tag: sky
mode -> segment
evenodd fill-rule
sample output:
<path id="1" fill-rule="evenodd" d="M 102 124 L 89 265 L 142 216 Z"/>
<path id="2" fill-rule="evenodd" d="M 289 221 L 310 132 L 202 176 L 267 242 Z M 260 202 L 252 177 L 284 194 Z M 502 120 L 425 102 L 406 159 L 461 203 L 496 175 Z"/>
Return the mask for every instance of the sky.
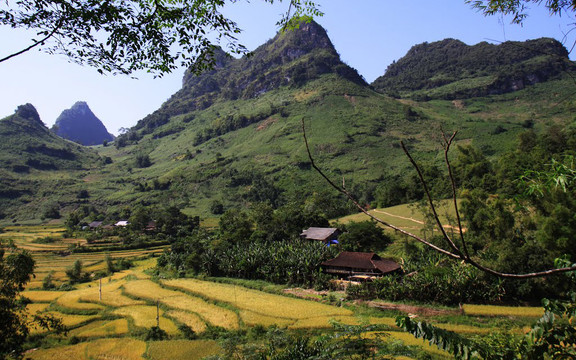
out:
<path id="1" fill-rule="evenodd" d="M 523 26 L 511 24 L 511 17 L 494 16 L 486 17 L 460 0 L 354 0 L 316 0 L 325 15 L 316 19 L 326 30 L 342 60 L 357 70 L 369 83 L 384 74 L 388 65 L 404 56 L 413 45 L 450 38 L 458 39 L 470 45 L 485 41 L 492 43 L 551 37 L 563 42 L 569 51 L 576 38 L 576 34 L 569 33 L 576 20 L 569 14 L 550 16 L 543 7 L 533 6 Z M 71 63 L 64 56 L 47 54 L 33 50 L 0 64 L 1 93 L 0 102 L 0 119 L 12 114 L 18 106 L 29 102 L 36 107 L 43 122 L 49 127 L 53 125 L 60 113 L 78 101 L 86 101 L 93 112 L 104 124 L 110 133 L 117 135 L 120 128 L 128 128 L 135 125 L 137 121 L 159 108 L 163 102 L 180 89 L 185 68 L 181 68 L 161 78 L 144 73 L 136 74 L 137 79 L 122 75 L 100 75 L 96 69 Z M 261 0 L 238 0 L 226 6 L 223 13 L 238 23 L 243 32 L 238 38 L 250 51 L 275 36 L 278 29 L 276 23 L 287 8 L 287 2 L 270 5 Z M 27 46 L 30 38 L 28 33 L 0 27 L 0 58 Z"/>

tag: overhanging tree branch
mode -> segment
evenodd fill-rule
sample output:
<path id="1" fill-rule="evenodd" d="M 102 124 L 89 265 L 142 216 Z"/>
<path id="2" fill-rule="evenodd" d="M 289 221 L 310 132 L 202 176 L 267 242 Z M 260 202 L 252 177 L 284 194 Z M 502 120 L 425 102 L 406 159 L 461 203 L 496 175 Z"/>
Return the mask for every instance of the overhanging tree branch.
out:
<path id="1" fill-rule="evenodd" d="M 326 181 L 329 185 L 344 195 L 363 213 L 375 221 L 385 226 L 410 237 L 436 251 L 455 259 L 460 259 L 484 272 L 503 278 L 524 279 L 549 276 L 569 272 L 576 271 L 576 264 L 568 267 L 551 269 L 543 271 L 519 274 L 507 273 L 500 272 L 482 265 L 472 258 L 468 253 L 460 217 L 457 204 L 456 189 L 455 182 L 448 157 L 448 152 L 457 132 L 454 132 L 450 138 L 444 137 L 445 144 L 444 145 L 445 159 L 449 172 L 449 177 L 452 185 L 453 195 L 453 200 L 458 221 L 458 228 L 462 245 L 461 249 L 450 237 L 446 232 L 434 206 L 430 192 L 428 190 L 427 184 L 417 164 L 402 142 L 402 147 L 417 172 L 429 202 L 430 207 L 436 222 L 444 238 L 453 250 L 450 251 L 437 246 L 414 234 L 408 232 L 375 216 L 365 209 L 353 195 L 342 186 L 336 185 L 316 164 L 312 155 L 306 133 L 304 120 L 302 118 L 302 127 L 304 140 L 308 156 L 312 166 Z"/>
<path id="2" fill-rule="evenodd" d="M 56 33 L 60 27 L 61 23 L 58 23 L 54 29 L 42 39 L 33 43 L 33 44 L 19 51 L 0 59 L 0 62 L 3 62 L 20 55 L 32 49 L 37 46 L 44 45 L 46 41 L 56 34 Z"/>
<path id="3" fill-rule="evenodd" d="M 417 236 L 383 220 L 375 216 L 369 212 L 355 199 L 353 195 L 344 188 L 337 185 L 316 165 L 311 153 L 306 134 L 304 120 L 302 120 L 302 126 L 304 139 L 309 159 L 313 168 L 335 189 L 346 196 L 359 210 L 375 221 L 385 226 L 403 234 L 413 238 L 439 252 L 456 259 L 461 258 L 460 255 L 441 248 Z"/>

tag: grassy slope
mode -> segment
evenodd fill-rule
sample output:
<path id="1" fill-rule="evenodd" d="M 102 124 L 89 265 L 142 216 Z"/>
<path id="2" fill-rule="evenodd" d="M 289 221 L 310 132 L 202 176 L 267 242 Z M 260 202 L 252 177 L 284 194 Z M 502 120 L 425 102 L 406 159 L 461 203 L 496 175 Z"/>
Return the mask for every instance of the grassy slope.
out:
<path id="1" fill-rule="evenodd" d="M 18 199 L 6 199 L 1 210 L 7 215 L 1 223 L 39 218 L 46 203 L 59 203 L 63 214 L 83 204 L 94 205 L 107 212 L 117 211 L 126 206 L 132 207 L 138 204 L 172 204 L 185 209 L 187 213 L 209 218 L 210 203 L 217 198 L 228 207 L 242 205 L 242 194 L 249 190 L 249 186 L 229 187 L 231 169 L 261 172 L 278 187 L 302 197 L 314 191 L 326 189 L 326 184 L 309 166 L 302 137 L 301 120 L 305 121 L 310 142 L 318 164 L 337 180 L 344 176 L 349 187 L 363 183 L 377 184 L 383 173 L 410 174 L 410 165 L 398 145 L 401 139 L 409 144 L 419 160 L 442 163 L 440 140 L 441 128 L 446 131 L 459 130 L 459 143 L 471 143 L 494 156 L 514 146 L 516 135 L 523 131 L 522 122 L 534 119 L 537 131 L 553 123 L 570 123 L 576 106 L 569 98 L 576 86 L 570 79 L 544 83 L 510 94 L 457 101 L 441 101 L 417 102 L 405 100 L 397 101 L 345 80 L 330 73 L 300 88 L 285 87 L 266 93 L 255 99 L 217 102 L 208 109 L 174 117 L 167 123 L 144 137 L 138 144 L 119 149 L 99 146 L 94 148 L 100 155 L 112 157 L 113 164 L 104 165 L 94 157 L 82 158 L 83 169 L 41 171 L 33 169 L 27 175 L 4 171 L 3 179 L 14 179 L 10 186 L 37 190 Z M 259 122 L 214 138 L 196 146 L 192 145 L 197 132 L 229 115 L 269 113 L 271 108 L 279 110 Z M 167 190 L 137 191 L 138 183 L 152 185 L 154 180 L 172 183 Z M 134 158 L 137 153 L 149 154 L 154 165 L 147 168 L 136 168 Z M 82 188 L 88 190 L 90 197 L 83 200 L 75 197 Z M 169 133 L 171 128 L 184 128 L 178 132 L 162 137 L 156 135 Z M 507 131 L 497 134 L 493 131 L 499 126 Z M 406 115 L 410 107 L 412 116 Z"/>
<path id="2" fill-rule="evenodd" d="M 111 148 L 100 149 L 102 155 L 112 156 L 116 162 L 105 170 L 93 174 L 95 185 L 113 187 L 116 191 L 108 193 L 109 203 L 135 201 L 171 203 L 187 208 L 190 213 L 206 216 L 211 199 L 220 199 L 228 205 L 238 204 L 232 200 L 247 189 L 227 187 L 229 179 L 227 172 L 232 169 L 264 172 L 277 186 L 294 193 L 322 189 L 325 185 L 316 173 L 308 168 L 301 128 L 301 118 L 305 121 L 310 142 L 317 161 L 335 180 L 344 175 L 348 183 L 376 182 L 384 172 L 405 173 L 411 169 L 398 145 L 400 140 L 407 142 L 421 161 L 443 162 L 440 153 L 440 131 L 459 130 L 458 141 L 473 144 L 494 155 L 513 147 L 517 134 L 523 131 L 522 122 L 528 119 L 535 120 L 537 130 L 557 122 L 567 123 L 575 106 L 571 101 L 559 101 L 569 93 L 573 84 L 568 80 L 541 84 L 513 94 L 473 99 L 462 101 L 400 102 L 342 80 L 330 74 L 299 89 L 284 88 L 267 93 L 257 99 L 220 102 L 203 111 L 195 112 L 193 121 L 185 125 L 182 116 L 159 128 L 158 132 L 177 126 L 186 126 L 184 131 L 154 140 L 154 133 L 146 136 L 139 144 L 116 151 Z M 197 146 L 192 145 L 196 132 L 211 122 L 230 114 L 247 114 L 261 112 L 280 103 L 284 108 L 284 116 L 275 113 L 258 123 L 217 137 Z M 150 182 L 154 179 L 173 182 L 169 190 L 139 193 L 134 190 L 135 182 Z M 149 153 L 154 165 L 144 169 L 133 168 L 133 155 L 138 152 Z M 408 120 L 404 112 L 408 105 L 419 115 Z M 494 130 L 499 126 L 507 130 L 497 135 Z M 195 155 L 192 159 L 185 157 L 188 152 Z"/>

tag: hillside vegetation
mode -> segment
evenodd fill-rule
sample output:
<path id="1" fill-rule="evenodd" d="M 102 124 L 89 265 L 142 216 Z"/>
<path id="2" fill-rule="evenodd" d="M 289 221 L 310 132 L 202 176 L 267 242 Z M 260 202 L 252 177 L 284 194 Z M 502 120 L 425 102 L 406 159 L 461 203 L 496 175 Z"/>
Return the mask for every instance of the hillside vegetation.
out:
<path id="1" fill-rule="evenodd" d="M 100 155 L 67 142 L 61 143 L 80 151 L 73 160 L 36 161 L 33 157 L 43 157 L 41 149 L 28 154 L 35 168 L 11 165 L 17 150 L 7 150 L 3 181 L 6 185 L 0 210 L 6 223 L 50 219 L 47 208 L 66 214 L 78 209 L 112 220 L 129 217 L 131 208 L 160 204 L 184 209 L 187 214 L 208 217 L 217 216 L 228 209 L 267 201 L 275 208 L 291 202 L 315 204 L 330 218 L 350 213 L 350 208 L 332 192 L 327 190 L 323 181 L 310 167 L 302 136 L 302 120 L 306 127 L 314 155 L 321 166 L 335 179 L 345 179 L 347 187 L 366 205 L 387 206 L 417 200 L 423 195 L 420 186 L 399 144 L 403 141 L 420 161 L 427 165 L 430 176 L 441 176 L 440 131 L 459 130 L 458 143 L 473 145 L 491 159 L 514 147 L 518 135 L 530 128 L 539 132 L 553 124 L 567 124 L 572 120 L 575 104 L 567 100 L 575 83 L 555 66 L 554 74 L 531 86 L 506 94 L 432 101 L 397 100 L 374 90 L 351 68 L 342 62 L 324 30 L 315 23 L 305 24 L 298 30 L 281 33 L 254 51 L 251 56 L 233 60 L 217 52 L 217 69 L 199 76 L 185 73 L 182 88 L 161 107 L 115 141 L 115 146 L 99 146 L 94 148 Z M 490 58 L 496 53 L 513 64 L 530 62 L 543 71 L 556 62 L 529 56 L 516 45 L 477 45 L 472 54 L 465 55 L 466 46 L 454 40 L 447 40 L 438 44 L 419 45 L 408 54 L 424 52 L 433 59 L 445 58 L 445 63 L 435 62 L 428 72 L 439 71 L 455 58 Z M 387 72 L 385 77 L 400 84 L 407 75 L 427 84 L 417 68 L 406 67 L 405 71 Z M 561 55 L 566 52 L 546 39 L 523 44 Z M 34 134 L 17 131 L 3 136 L 16 149 Z M 463 61 L 450 76 L 465 70 L 477 79 L 480 72 L 471 61 Z M 461 49 L 445 56 L 445 46 Z M 437 192 L 440 198 L 448 194 L 440 185 Z M 34 142 L 41 145 L 44 139 L 36 135 Z M 501 65 L 486 66 L 488 73 Z M 426 85 L 426 92 L 439 90 Z"/>
<path id="2" fill-rule="evenodd" d="M 574 64 L 569 60 L 567 51 L 560 42 L 548 37 L 524 42 L 514 42 L 510 41 L 497 45 L 482 42 L 471 47 L 456 39 L 447 39 L 437 42 L 420 44 L 412 47 L 406 55 L 388 67 L 385 74 L 375 80 L 372 84 L 376 90 L 398 97 L 404 97 L 422 100 L 437 99 L 458 99 L 507 93 L 523 89 L 527 86 L 564 76 L 569 72 L 575 72 Z"/>

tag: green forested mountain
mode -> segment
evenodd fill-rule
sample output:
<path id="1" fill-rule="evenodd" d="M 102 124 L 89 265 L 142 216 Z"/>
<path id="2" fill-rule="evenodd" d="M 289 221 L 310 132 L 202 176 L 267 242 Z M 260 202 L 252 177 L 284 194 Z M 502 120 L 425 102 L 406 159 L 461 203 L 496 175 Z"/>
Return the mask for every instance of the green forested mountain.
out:
<path id="1" fill-rule="evenodd" d="M 234 59 L 217 52 L 216 69 L 199 76 L 185 73 L 182 88 L 153 113 L 143 119 L 127 133 L 117 138 L 115 146 L 95 147 L 102 160 L 84 158 L 79 166 L 61 173 L 67 180 L 57 187 L 51 182 L 56 171 L 35 170 L 35 186 L 23 185 L 30 195 L 12 194 L 11 200 L 1 204 L 5 222 L 41 218 L 44 206 L 56 206 L 64 214 L 82 207 L 87 218 L 126 217 L 140 205 L 174 205 L 190 214 L 205 217 L 215 216 L 224 210 L 257 202 L 267 202 L 274 207 L 296 201 L 319 209 L 331 218 L 349 212 L 345 202 L 338 198 L 310 166 L 303 141 L 301 125 L 304 120 L 315 159 L 336 181 L 343 181 L 366 204 L 385 205 L 417 199 L 423 193 L 400 146 L 401 139 L 424 164 L 428 175 L 441 179 L 442 158 L 439 154 L 441 131 L 459 130 L 459 142 L 473 145 L 490 158 L 515 147 L 517 136 L 528 128 L 540 131 L 552 124 L 568 124 L 572 120 L 575 104 L 571 101 L 561 101 L 573 92 L 574 82 L 561 72 L 512 93 L 451 100 L 418 101 L 411 99 L 398 100 L 384 94 L 389 90 L 369 86 L 356 71 L 342 62 L 323 29 L 315 23 L 301 25 L 299 29 L 278 34 L 248 57 Z M 25 179 L 24 175 L 6 167 L 4 178 Z M 440 195 L 447 193 L 443 184 L 436 187 Z M 512 58 L 510 63 L 538 61 Z M 543 63 L 542 72 L 547 74 L 548 65 Z M 495 49 L 487 45 L 479 45 L 478 54 L 481 48 Z M 470 70 L 471 74 L 479 71 L 470 64 Z"/>
<path id="2" fill-rule="evenodd" d="M 565 76 L 567 72 L 574 72 L 576 69 L 568 57 L 568 52 L 561 43 L 548 37 L 519 43 L 510 41 L 497 45 L 484 42 L 470 47 L 459 40 L 450 39 L 413 46 L 406 55 L 389 66 L 384 75 L 376 79 L 372 85 L 379 91 L 398 97 L 404 97 L 422 100 L 435 99 L 458 99 L 506 93 L 523 89 L 527 86 Z"/>

